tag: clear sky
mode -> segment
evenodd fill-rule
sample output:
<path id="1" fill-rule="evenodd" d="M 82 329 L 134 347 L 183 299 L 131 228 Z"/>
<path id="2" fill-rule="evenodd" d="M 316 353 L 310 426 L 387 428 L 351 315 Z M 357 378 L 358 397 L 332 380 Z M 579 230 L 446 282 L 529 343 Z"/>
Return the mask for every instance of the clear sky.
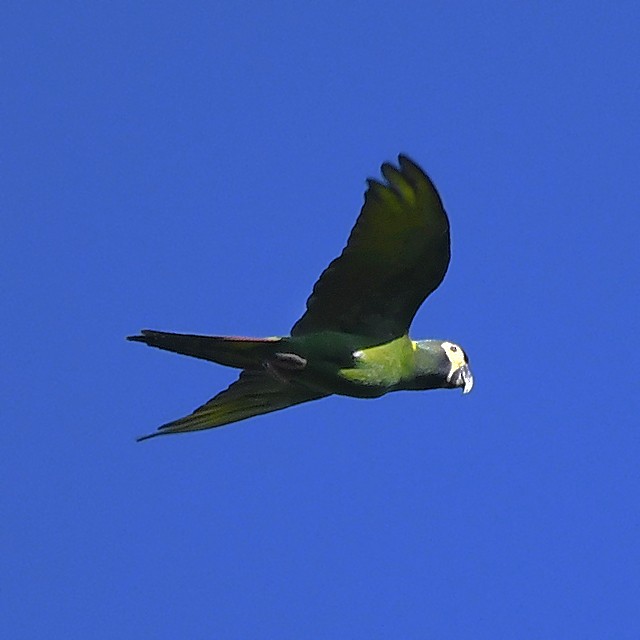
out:
<path id="1" fill-rule="evenodd" d="M 177 3 L 7 2 L 0 11 L 2 51 L 0 232 L 1 352 L 0 624 L 5 638 L 181 638 L 634 639 L 640 638 L 640 452 L 638 354 L 640 107 L 640 10 L 636 2 L 235 2 Z M 452 225 L 452 263 L 444 283 L 417 314 L 412 337 L 443 337 L 462 344 L 470 355 L 477 386 L 468 397 L 452 391 L 396 393 L 375 402 L 333 397 L 216 430 L 136 444 L 134 438 L 190 411 L 234 380 L 233 370 L 124 342 L 142 327 L 186 332 L 264 336 L 288 333 L 321 270 L 340 252 L 361 205 L 366 180 L 403 151 L 427 169 L 441 191 Z"/>

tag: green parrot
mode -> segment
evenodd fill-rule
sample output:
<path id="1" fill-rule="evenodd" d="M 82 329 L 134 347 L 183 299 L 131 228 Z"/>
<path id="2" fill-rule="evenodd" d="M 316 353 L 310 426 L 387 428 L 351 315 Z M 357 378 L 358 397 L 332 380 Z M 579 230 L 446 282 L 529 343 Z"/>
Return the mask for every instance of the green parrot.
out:
<path id="1" fill-rule="evenodd" d="M 160 426 L 156 432 L 140 437 L 139 441 L 161 435 L 210 429 L 334 394 L 363 398 L 377 398 L 391 391 L 461 388 L 466 395 L 473 387 L 473 379 L 465 351 L 453 342 L 432 339 L 415 341 L 408 336 L 409 327 L 420 305 L 442 282 L 450 260 L 449 222 L 436 188 L 424 171 L 407 157 L 400 154 L 398 168 L 386 162 L 380 168 L 386 182 L 369 179 L 362 209 L 342 254 L 330 263 L 315 285 L 303 315 L 294 325 L 289 336 L 260 338 L 189 335 L 147 330 L 126 339 L 177 353 L 207 360 L 242 370 L 237 380 L 190 415 Z"/>

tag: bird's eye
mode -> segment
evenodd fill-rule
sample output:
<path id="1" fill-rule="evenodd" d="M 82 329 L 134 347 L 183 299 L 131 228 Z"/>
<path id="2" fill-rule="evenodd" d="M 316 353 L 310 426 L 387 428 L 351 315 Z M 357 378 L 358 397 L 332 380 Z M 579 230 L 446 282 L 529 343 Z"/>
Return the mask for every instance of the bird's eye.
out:
<path id="1" fill-rule="evenodd" d="M 453 352 L 457 352 L 458 350 L 458 348 L 454 345 L 453 344 L 450 348 L 451 351 Z"/>

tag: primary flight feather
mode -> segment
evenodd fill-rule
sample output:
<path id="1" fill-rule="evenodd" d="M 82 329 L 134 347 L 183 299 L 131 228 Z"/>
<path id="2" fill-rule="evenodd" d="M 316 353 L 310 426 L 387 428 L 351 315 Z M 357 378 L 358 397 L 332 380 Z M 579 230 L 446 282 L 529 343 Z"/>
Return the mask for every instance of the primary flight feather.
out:
<path id="1" fill-rule="evenodd" d="M 442 282 L 450 260 L 449 222 L 436 188 L 421 168 L 404 155 L 399 155 L 399 168 L 385 162 L 381 168 L 385 183 L 369 179 L 364 204 L 344 250 L 321 275 L 308 300 L 305 313 L 294 325 L 289 336 L 262 339 L 179 334 L 147 330 L 127 339 L 155 347 L 241 369 L 239 379 L 188 416 L 161 426 L 156 432 L 139 438 L 143 440 L 159 435 L 209 429 L 334 394 L 366 398 L 378 397 L 391 391 L 460 388 L 467 394 L 474 385 L 466 354 L 457 344 L 440 340 L 411 340 L 408 335 L 409 327 L 420 305 Z"/>

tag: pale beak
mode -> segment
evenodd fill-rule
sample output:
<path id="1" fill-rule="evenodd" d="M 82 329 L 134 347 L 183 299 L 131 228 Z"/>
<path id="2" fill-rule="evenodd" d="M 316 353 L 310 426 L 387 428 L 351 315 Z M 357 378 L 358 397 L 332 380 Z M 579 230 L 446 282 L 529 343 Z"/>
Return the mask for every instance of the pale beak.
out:
<path id="1" fill-rule="evenodd" d="M 467 394 L 472 390 L 474 382 L 473 376 L 468 365 L 469 364 L 464 364 L 453 373 L 452 380 L 453 384 L 457 387 L 463 387 L 463 394 Z"/>

